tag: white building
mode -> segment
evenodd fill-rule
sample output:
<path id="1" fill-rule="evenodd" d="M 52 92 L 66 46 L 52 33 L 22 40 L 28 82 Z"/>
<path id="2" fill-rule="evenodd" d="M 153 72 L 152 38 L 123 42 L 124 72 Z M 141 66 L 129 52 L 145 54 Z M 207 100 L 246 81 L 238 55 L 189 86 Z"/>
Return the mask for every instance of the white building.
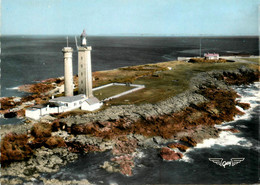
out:
<path id="1" fill-rule="evenodd" d="M 219 54 L 215 53 L 205 53 L 204 55 L 205 59 L 212 60 L 218 60 L 219 58 Z"/>
<path id="2" fill-rule="evenodd" d="M 48 105 L 36 105 L 25 110 L 25 116 L 34 119 L 38 119 L 43 116 L 46 115 L 56 113 L 60 113 L 70 111 L 75 109 L 80 108 L 83 110 L 86 110 L 91 111 L 99 109 L 102 105 L 102 103 L 96 98 L 95 97 L 91 98 L 87 98 L 84 94 L 80 94 L 80 95 L 73 96 L 61 97 L 55 98 L 50 100 Z"/>

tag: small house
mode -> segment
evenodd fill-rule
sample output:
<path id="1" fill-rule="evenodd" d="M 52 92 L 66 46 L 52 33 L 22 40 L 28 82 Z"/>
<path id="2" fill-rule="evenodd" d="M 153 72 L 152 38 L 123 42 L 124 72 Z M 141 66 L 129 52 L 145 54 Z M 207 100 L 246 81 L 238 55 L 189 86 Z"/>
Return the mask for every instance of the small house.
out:
<path id="1" fill-rule="evenodd" d="M 204 55 L 205 59 L 212 60 L 218 60 L 219 58 L 219 54 L 215 53 L 205 53 Z"/>

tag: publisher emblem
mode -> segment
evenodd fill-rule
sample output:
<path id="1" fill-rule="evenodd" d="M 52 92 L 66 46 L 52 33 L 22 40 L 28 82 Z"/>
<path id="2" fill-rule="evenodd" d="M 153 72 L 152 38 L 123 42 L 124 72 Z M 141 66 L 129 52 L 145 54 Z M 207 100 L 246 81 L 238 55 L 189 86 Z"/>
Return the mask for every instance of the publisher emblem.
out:
<path id="1" fill-rule="evenodd" d="M 234 166 L 242 162 L 242 160 L 243 162 L 245 158 L 231 158 L 231 160 L 229 161 L 224 161 L 223 158 L 209 158 L 209 162 L 210 161 L 218 165 L 223 167 L 224 168 L 227 166 Z"/>

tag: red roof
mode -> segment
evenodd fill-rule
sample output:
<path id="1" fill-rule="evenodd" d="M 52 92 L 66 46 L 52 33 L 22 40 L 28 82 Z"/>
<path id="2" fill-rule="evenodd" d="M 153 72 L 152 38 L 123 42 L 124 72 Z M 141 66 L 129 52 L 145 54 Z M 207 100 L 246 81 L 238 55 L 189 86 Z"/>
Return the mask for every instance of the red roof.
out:
<path id="1" fill-rule="evenodd" d="M 215 56 L 219 56 L 219 54 L 215 53 L 205 53 L 204 56 L 206 57 Z"/>

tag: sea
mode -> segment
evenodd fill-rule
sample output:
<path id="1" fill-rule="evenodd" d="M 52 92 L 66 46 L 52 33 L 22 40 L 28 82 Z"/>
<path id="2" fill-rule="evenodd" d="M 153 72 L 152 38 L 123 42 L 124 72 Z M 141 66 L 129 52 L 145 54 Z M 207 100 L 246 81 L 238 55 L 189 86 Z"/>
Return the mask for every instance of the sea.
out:
<path id="1" fill-rule="evenodd" d="M 133 176 L 127 177 L 117 173 L 110 173 L 99 167 L 105 162 L 111 158 L 110 152 L 100 153 L 92 153 L 81 155 L 78 160 L 65 166 L 61 167 L 59 172 L 41 175 L 46 178 L 55 178 L 61 180 L 73 180 L 88 179 L 91 183 L 100 184 L 178 184 L 182 183 L 189 184 L 203 184 L 260 183 L 259 162 L 260 153 L 259 136 L 259 114 L 260 110 L 259 99 L 260 82 L 249 85 L 236 86 L 232 87 L 241 95 L 240 101 L 251 103 L 251 108 L 242 116 L 237 116 L 234 121 L 225 123 L 217 127 L 224 128 L 234 128 L 240 130 L 240 133 L 232 133 L 227 131 L 223 131 L 218 138 L 205 140 L 194 148 L 188 150 L 185 154 L 183 159 L 179 161 L 163 161 L 159 156 L 159 150 L 155 149 L 149 149 L 139 150 L 140 154 L 135 161 L 135 167 L 133 171 Z M 88 36 L 88 45 L 92 46 L 92 71 L 109 70 L 120 67 L 152 63 L 175 60 L 179 57 L 191 57 L 200 55 L 200 42 L 201 44 L 201 53 L 212 52 L 218 53 L 221 55 L 239 54 L 246 55 L 259 55 L 258 44 L 259 46 L 258 37 L 118 37 Z M 62 48 L 67 46 L 66 36 L 1 36 L 1 97 L 18 96 L 24 96 L 27 94 L 16 90 L 21 85 L 35 83 L 48 78 L 63 76 L 63 59 Z M 73 72 L 77 75 L 77 56 L 75 40 L 74 36 L 70 36 L 68 40 L 68 46 L 73 47 Z M 0 124 L 16 124 L 22 121 L 18 119 L 10 119 L 8 120 L 0 119 Z M 209 158 L 217 158 L 222 161 L 221 165 L 212 162 Z M 233 164 L 234 159 L 238 157 L 240 162 L 234 165 L 222 165 L 223 164 Z"/>

